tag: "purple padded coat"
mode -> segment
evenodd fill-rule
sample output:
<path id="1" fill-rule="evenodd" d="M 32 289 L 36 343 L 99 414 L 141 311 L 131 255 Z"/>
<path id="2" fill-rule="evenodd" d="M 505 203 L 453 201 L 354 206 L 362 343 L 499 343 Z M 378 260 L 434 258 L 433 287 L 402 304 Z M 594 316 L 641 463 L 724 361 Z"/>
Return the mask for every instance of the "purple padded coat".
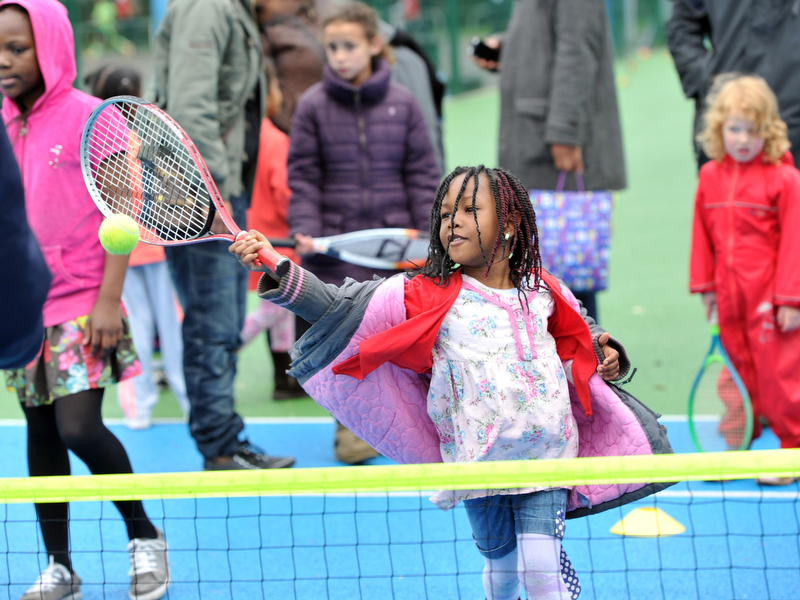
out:
<path id="1" fill-rule="evenodd" d="M 288 216 L 291 236 L 297 233 L 320 237 L 373 228 L 397 227 L 429 230 L 430 212 L 440 176 L 431 141 L 421 110 L 413 96 L 406 88 L 390 82 L 390 65 L 380 57 L 374 63 L 373 75 L 358 88 L 339 77 L 326 65 L 322 81 L 309 88 L 299 99 L 292 121 L 288 164 L 289 184 L 292 191 Z M 325 282 L 340 284 L 345 276 L 360 280 L 370 280 L 374 272 L 384 276 L 392 273 L 353 266 L 325 256 L 320 255 L 303 260 L 303 265 Z"/>

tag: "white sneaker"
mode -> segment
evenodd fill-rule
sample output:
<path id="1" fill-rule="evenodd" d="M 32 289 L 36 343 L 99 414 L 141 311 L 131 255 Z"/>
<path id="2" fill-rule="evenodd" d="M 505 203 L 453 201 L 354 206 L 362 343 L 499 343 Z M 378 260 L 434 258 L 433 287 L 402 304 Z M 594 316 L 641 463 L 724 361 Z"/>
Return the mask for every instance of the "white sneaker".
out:
<path id="1" fill-rule="evenodd" d="M 167 545 L 162 531 L 157 529 L 158 537 L 154 539 L 135 538 L 129 542 L 127 547 L 130 555 L 131 567 L 128 574 L 132 578 L 128 596 L 132 600 L 157 600 L 164 596 L 169 585 L 170 577 Z"/>
<path id="2" fill-rule="evenodd" d="M 72 574 L 65 566 L 54 562 L 54 557 L 50 556 L 48 566 L 40 574 L 33 585 L 25 593 L 20 600 L 80 600 L 82 596 L 80 588 L 81 581 L 77 574 Z"/>
<path id="3" fill-rule="evenodd" d="M 135 431 L 141 430 L 145 430 L 151 427 L 152 423 L 151 419 L 148 417 L 138 417 L 136 418 L 125 418 L 125 423 L 128 428 Z"/>

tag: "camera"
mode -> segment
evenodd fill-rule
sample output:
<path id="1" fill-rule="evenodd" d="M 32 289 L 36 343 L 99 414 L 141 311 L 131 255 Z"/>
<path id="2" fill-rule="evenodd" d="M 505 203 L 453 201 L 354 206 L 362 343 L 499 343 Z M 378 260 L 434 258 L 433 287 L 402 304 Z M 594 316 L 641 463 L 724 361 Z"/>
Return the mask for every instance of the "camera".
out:
<path id="1" fill-rule="evenodd" d="M 471 42 L 470 53 L 477 57 L 482 59 L 496 62 L 499 61 L 500 55 L 500 50 L 497 48 L 493 48 L 484 43 L 482 39 L 474 37 Z"/>

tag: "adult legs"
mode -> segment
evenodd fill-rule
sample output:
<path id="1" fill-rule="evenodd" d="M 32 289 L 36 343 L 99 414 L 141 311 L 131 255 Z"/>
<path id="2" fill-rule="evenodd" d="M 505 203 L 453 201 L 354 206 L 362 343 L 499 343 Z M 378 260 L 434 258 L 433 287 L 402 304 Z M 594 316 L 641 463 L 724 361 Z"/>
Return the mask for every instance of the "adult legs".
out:
<path id="1" fill-rule="evenodd" d="M 184 311 L 183 332 L 183 359 L 186 388 L 190 404 L 190 431 L 201 454 L 207 459 L 234 455 L 240 445 L 238 437 L 244 426 L 242 419 L 234 410 L 234 380 L 236 372 L 237 356 L 245 313 L 247 272 L 229 252 L 224 242 L 211 242 L 199 244 L 166 248 L 170 271 Z M 232 199 L 235 221 L 244 223 L 245 201 L 244 196 Z"/>
<path id="2" fill-rule="evenodd" d="M 596 298 L 596 291 L 573 291 L 573 295 L 582 303 L 588 314 L 592 318 L 598 323 L 598 318 Z"/>

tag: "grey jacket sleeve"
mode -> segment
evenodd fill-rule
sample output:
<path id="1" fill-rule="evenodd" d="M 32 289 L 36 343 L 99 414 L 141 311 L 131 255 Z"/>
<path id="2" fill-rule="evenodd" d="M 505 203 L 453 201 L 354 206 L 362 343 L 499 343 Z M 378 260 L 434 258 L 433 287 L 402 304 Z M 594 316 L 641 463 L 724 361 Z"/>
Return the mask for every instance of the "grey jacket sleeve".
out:
<path id="1" fill-rule="evenodd" d="M 289 270 L 282 278 L 270 272 L 265 272 L 258 281 L 257 294 L 264 300 L 270 301 L 286 308 L 302 318 L 312 324 L 319 320 L 330 308 L 337 296 L 339 288 L 332 284 L 323 283 L 318 278 L 295 263 L 291 263 Z"/>
<path id="2" fill-rule="evenodd" d="M 555 10 L 555 52 L 548 113 L 545 126 L 545 140 L 549 145 L 554 143 L 581 147 L 585 140 L 592 97 L 600 59 L 604 51 L 606 16 L 602 0 L 557 0 Z"/>
<path id="3" fill-rule="evenodd" d="M 704 44 L 704 38 L 709 32 L 709 27 L 702 1 L 695 0 L 691 3 L 687 0 L 674 0 L 672 16 L 666 25 L 667 42 L 682 84 L 685 95 L 689 98 L 698 98 L 704 94 L 706 82 L 705 68 L 710 56 Z"/>
<path id="4" fill-rule="evenodd" d="M 592 336 L 595 353 L 599 362 L 603 362 L 604 356 L 597 340 L 606 330 L 595 322 L 593 318 L 588 315 L 588 312 L 580 301 L 576 299 L 580 307 L 580 314 L 589 327 Z M 630 371 L 631 367 L 631 361 L 623 344 L 618 340 L 610 335 L 607 345 L 613 348 L 619 352 L 619 372 L 616 380 L 618 381 L 626 377 Z"/>
<path id="5" fill-rule="evenodd" d="M 229 166 L 219 118 L 220 70 L 235 22 L 233 12 L 226 9 L 223 3 L 210 0 L 197 0 L 183 4 L 184 9 L 171 20 L 171 28 L 168 61 L 167 80 L 163 82 L 169 104 L 168 112 L 183 128 L 197 147 L 223 197 L 228 200 L 225 182 L 229 175 Z"/>
<path id="6" fill-rule="evenodd" d="M 292 262 L 288 273 L 280 278 L 268 273 L 262 276 L 258 285 L 258 296 L 288 309 L 312 324 L 311 328 L 296 342 L 291 352 L 292 362 L 290 374 L 303 383 L 335 359 L 345 348 L 360 324 L 373 293 L 384 280 L 378 278 L 365 282 L 357 282 L 347 277 L 341 287 L 321 282 L 317 277 Z"/>

